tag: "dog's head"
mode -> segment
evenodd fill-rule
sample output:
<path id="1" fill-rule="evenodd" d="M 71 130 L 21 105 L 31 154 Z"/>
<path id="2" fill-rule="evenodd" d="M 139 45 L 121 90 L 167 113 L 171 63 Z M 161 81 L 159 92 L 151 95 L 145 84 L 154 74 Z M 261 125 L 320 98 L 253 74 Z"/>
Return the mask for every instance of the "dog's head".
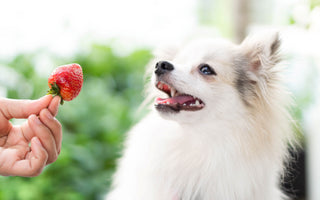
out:
<path id="1" fill-rule="evenodd" d="M 205 40 L 195 41 L 187 45 L 180 50 L 170 54 L 164 58 L 158 57 L 153 67 L 152 82 L 157 91 L 155 103 L 155 107 L 162 116 L 169 118 L 185 121 L 203 120 L 209 116 L 225 116 L 231 113 L 236 113 L 247 112 L 251 109 L 257 109 L 268 103 L 273 94 L 271 92 L 278 75 L 273 67 L 278 63 L 279 59 L 278 53 L 279 41 L 278 34 L 273 34 L 259 38 L 249 36 L 241 45 L 235 45 L 223 40 Z"/>

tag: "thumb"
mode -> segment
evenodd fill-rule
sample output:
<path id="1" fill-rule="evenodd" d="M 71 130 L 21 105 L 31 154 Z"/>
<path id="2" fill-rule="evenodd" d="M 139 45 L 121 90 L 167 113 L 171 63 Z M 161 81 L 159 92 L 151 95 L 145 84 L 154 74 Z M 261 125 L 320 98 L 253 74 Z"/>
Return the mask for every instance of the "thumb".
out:
<path id="1" fill-rule="evenodd" d="M 47 108 L 52 99 L 52 95 L 48 95 L 36 100 L 25 100 L 5 99 L 6 98 L 0 99 L 0 110 L 5 117 L 6 119 L 17 118 L 27 118 L 29 115 L 34 114 L 38 115 L 43 108 Z"/>

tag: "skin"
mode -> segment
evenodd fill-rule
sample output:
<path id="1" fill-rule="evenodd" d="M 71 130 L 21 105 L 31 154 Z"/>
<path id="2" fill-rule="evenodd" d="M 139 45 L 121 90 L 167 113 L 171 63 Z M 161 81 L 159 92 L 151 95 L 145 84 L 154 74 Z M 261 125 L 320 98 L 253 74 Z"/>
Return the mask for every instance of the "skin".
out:
<path id="1" fill-rule="evenodd" d="M 0 175 L 7 176 L 21 176 L 30 177 L 37 176 L 41 173 L 45 166 L 56 161 L 61 149 L 62 135 L 61 123 L 54 117 L 58 114 L 59 104 L 61 100 L 59 96 L 53 98 L 51 95 L 47 95 L 37 100 L 14 100 L 12 99 L 0 98 Z M 21 125 L 13 125 L 9 120 L 13 118 L 19 118 L 28 119 Z"/>

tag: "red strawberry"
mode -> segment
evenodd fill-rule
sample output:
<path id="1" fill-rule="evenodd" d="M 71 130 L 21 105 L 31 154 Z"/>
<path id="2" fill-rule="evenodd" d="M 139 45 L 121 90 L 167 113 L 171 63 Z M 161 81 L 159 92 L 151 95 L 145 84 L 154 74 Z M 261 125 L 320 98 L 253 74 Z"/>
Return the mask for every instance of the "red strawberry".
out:
<path id="1" fill-rule="evenodd" d="M 63 99 L 61 100 L 61 104 L 63 104 L 63 100 L 68 101 L 70 101 L 75 98 L 79 94 L 82 87 L 83 81 L 83 75 L 81 66 L 78 64 L 67 64 L 69 65 L 65 65 L 57 67 L 52 73 L 48 79 L 48 84 L 50 89 L 47 94 L 59 95 Z"/>

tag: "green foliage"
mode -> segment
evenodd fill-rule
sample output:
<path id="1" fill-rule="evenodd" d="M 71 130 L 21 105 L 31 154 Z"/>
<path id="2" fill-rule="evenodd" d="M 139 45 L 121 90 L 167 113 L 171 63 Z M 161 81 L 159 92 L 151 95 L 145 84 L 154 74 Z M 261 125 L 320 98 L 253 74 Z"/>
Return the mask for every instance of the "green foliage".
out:
<path id="1" fill-rule="evenodd" d="M 309 4 L 310 2 L 310 6 L 311 10 L 315 8 L 315 7 L 319 7 L 320 5 L 320 0 L 310 0 Z"/>
<path id="2" fill-rule="evenodd" d="M 101 45 L 92 45 L 91 51 L 84 53 L 78 53 L 74 58 L 66 59 L 50 57 L 53 67 L 69 63 L 78 63 L 83 67 L 84 77 L 84 83 L 83 88 L 79 96 L 71 102 L 66 102 L 60 109 L 57 117 L 63 126 L 63 141 L 61 154 L 56 162 L 48 166 L 40 176 L 32 178 L 14 177 L 0 177 L 0 199 L 9 200 L 40 200 L 47 199 L 60 200 L 100 199 L 107 190 L 110 184 L 110 179 L 114 171 L 116 159 L 119 155 L 124 134 L 134 122 L 135 113 L 142 99 L 144 69 L 151 56 L 149 51 L 144 49 L 138 50 L 127 56 L 117 56 L 110 47 Z M 5 64 L 16 71 L 23 77 L 24 83 L 32 86 L 27 97 L 18 89 L 20 82 L 14 87 L 8 88 L 8 98 L 25 98 L 36 99 L 47 93 L 47 78 L 51 72 L 49 68 L 47 77 L 41 77 L 34 67 L 37 53 L 19 55 L 11 61 Z"/>

